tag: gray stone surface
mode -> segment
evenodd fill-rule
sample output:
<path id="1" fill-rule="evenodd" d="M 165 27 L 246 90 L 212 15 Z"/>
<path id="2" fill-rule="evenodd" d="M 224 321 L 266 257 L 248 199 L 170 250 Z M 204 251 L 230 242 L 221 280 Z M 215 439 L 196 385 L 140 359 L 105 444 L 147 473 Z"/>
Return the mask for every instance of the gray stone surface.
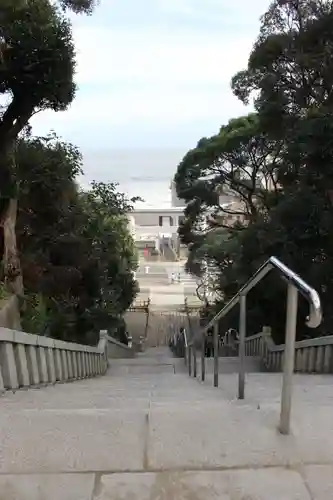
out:
<path id="1" fill-rule="evenodd" d="M 150 374 L 154 375 L 161 374 L 174 374 L 174 365 L 170 364 L 162 364 L 157 365 L 151 365 L 143 366 L 137 365 L 121 366 L 117 368 L 119 375 L 128 375 L 137 376 L 141 374 L 145 375 L 146 374 Z"/>
<path id="2" fill-rule="evenodd" d="M 43 475 L 0 475 L 0 500 L 91 500 L 93 492 L 95 478 L 93 474 L 76 475 L 74 474 L 45 474 Z"/>
<path id="3" fill-rule="evenodd" d="M 326 414 L 304 416 L 295 428 L 295 435 L 288 437 L 282 436 L 277 430 L 279 414 L 277 408 L 268 408 L 258 409 L 244 405 L 240 409 L 230 404 L 203 405 L 194 407 L 178 405 L 152 408 L 150 418 L 149 463 L 152 468 L 195 467 L 232 467 L 285 465 L 307 463 L 333 462 L 333 447 L 327 444 L 333 441 L 333 422 L 330 416 Z"/>
<path id="4" fill-rule="evenodd" d="M 183 306 L 185 297 L 190 296 L 193 300 L 198 301 L 196 294 L 197 283 L 197 279 L 187 274 L 184 269 L 184 262 L 147 262 L 141 261 L 136 273 L 136 277 L 139 283 L 141 292 L 148 296 L 152 302 L 150 306 L 152 310 L 156 308 L 161 307 L 174 309 L 180 306 Z M 170 278 L 173 272 L 176 278 L 180 273 L 180 282 L 171 283 Z M 149 269 L 146 274 L 146 265 Z"/>
<path id="5" fill-rule="evenodd" d="M 220 375 L 220 388 L 213 388 L 211 373 L 204 383 L 187 376 L 182 360 L 172 358 L 166 348 L 155 348 L 134 359 L 114 360 L 107 376 L 44 388 L 5 394 L 0 400 L 0 500 L 51 500 L 60 498 L 64 500 L 130 500 L 134 499 L 179 500 L 331 500 L 333 496 L 333 421 L 332 417 L 333 376 L 295 375 L 291 436 L 281 436 L 277 429 L 279 418 L 281 386 L 281 374 L 247 374 L 246 401 L 237 400 L 237 375 L 228 373 Z"/>
<path id="6" fill-rule="evenodd" d="M 131 499 L 140 500 L 312 500 L 300 475 L 295 470 L 275 469 L 265 469 L 232 471 L 176 472 L 171 472 L 136 474 L 115 474 L 102 477 L 96 491 L 95 500 L 127 500 Z"/>
<path id="7" fill-rule="evenodd" d="M 239 368 L 239 361 L 238 357 L 219 357 L 219 373 L 237 373 Z M 245 358 L 245 370 L 248 374 L 248 372 L 260 372 L 260 358 L 249 356 Z M 214 357 L 210 358 L 206 358 L 205 363 L 206 375 L 213 374 L 214 370 Z M 201 354 L 199 351 L 197 354 L 197 368 L 199 375 L 201 372 Z"/>
<path id="8" fill-rule="evenodd" d="M 302 474 L 305 480 L 314 500 L 331 500 L 333 497 L 333 465 L 315 465 L 313 466 L 307 466 L 302 469 Z"/>
<path id="9" fill-rule="evenodd" d="M 310 466 L 299 470 L 286 469 L 277 467 L 273 468 L 220 471 L 173 471 L 133 473 L 96 474 L 89 473 L 83 474 L 40 474 L 0 475 L 0 500 L 76 500 L 218 500 L 304 500 L 332 500 L 332 468 L 328 466 Z"/>
<path id="10" fill-rule="evenodd" d="M 137 409 L 133 410 L 123 409 L 119 410 L 88 408 L 86 403 L 86 408 L 73 410 L 60 409 L 56 410 L 40 409 L 23 410 L 18 413 L 0 414 L 0 434 L 1 438 L 0 461 L 0 473 L 49 473 L 83 471 L 120 470 L 140 470 L 143 466 L 143 460 L 145 429 L 145 413 Z"/>
<path id="11" fill-rule="evenodd" d="M 324 407 L 331 407 L 333 403 L 333 375 L 319 375 L 295 374 L 293 378 L 293 409 L 297 408 L 300 405 L 308 405 Z M 282 378 L 282 373 L 246 373 L 245 398 L 245 403 L 254 405 L 263 404 L 279 404 L 281 396 Z M 219 387 L 217 391 L 220 397 L 234 401 L 237 397 L 238 376 L 235 372 L 234 374 L 225 374 L 219 377 Z M 205 381 L 203 385 L 208 388 L 213 386 L 213 375 L 208 373 Z"/>

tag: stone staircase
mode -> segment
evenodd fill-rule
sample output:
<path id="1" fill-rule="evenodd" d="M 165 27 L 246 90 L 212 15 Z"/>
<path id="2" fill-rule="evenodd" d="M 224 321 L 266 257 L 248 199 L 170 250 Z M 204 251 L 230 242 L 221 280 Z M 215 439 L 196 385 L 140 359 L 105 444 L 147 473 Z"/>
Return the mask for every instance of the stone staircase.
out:
<path id="1" fill-rule="evenodd" d="M 212 386 L 213 376 L 210 364 L 213 360 L 207 360 L 206 378 L 204 382 L 189 376 L 183 360 L 172 357 L 168 348 L 158 347 L 139 354 L 134 359 L 109 359 L 109 368 L 103 377 L 81 380 L 71 384 L 59 384 L 14 393 L 7 391 L 0 400 L 0 500 L 7 500 L 198 500 L 331 500 L 333 496 L 333 423 L 332 414 L 333 392 L 333 375 L 296 375 L 294 386 L 293 434 L 283 437 L 277 430 L 281 389 L 281 373 L 258 373 L 255 359 L 251 359 L 253 373 L 247 374 L 246 401 L 237 400 L 237 377 L 234 371 L 237 360 L 230 358 L 220 360 L 220 381 L 218 389 Z"/>
<path id="2" fill-rule="evenodd" d="M 236 374 L 238 372 L 239 362 L 239 357 L 219 357 L 219 373 L 223 374 L 228 373 Z M 249 373 L 261 372 L 261 361 L 260 357 L 252 356 L 247 356 L 245 359 L 245 372 Z M 214 357 L 205 359 L 205 368 L 207 374 L 213 373 L 214 369 Z M 199 362 L 198 367 L 199 369 Z"/>
<path id="3" fill-rule="evenodd" d="M 169 262 L 174 262 L 178 260 L 178 257 L 175 251 L 172 247 L 171 244 L 165 244 L 162 249 L 161 256 L 163 259 Z"/>

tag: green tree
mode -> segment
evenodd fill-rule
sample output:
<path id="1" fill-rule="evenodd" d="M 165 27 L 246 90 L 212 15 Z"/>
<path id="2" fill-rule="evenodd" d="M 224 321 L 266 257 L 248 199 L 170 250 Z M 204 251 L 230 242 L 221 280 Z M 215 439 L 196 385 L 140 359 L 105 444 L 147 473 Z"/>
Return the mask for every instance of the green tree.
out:
<path id="1" fill-rule="evenodd" d="M 81 172 L 82 158 L 77 148 L 52 135 L 45 138 L 28 137 L 19 141 L 17 151 L 17 164 L 19 184 L 19 208 L 17 226 L 18 247 L 20 252 L 26 292 L 27 308 L 23 315 L 25 330 L 67 340 L 96 343 L 99 329 L 117 326 L 137 291 L 137 286 L 132 273 L 136 266 L 134 244 L 127 228 L 126 214 L 132 209 L 131 201 L 117 191 L 116 185 L 94 183 L 90 191 L 81 192 L 74 179 Z"/>
<path id="2" fill-rule="evenodd" d="M 101 329 L 109 327 L 111 322 L 116 324 L 124 311 L 130 306 L 138 290 L 137 285 L 133 278 L 133 272 L 137 266 L 137 259 L 134 242 L 129 232 L 127 215 L 133 208 L 132 203 L 137 199 L 128 200 L 125 195 L 117 191 L 117 185 L 112 183 L 107 184 L 94 182 L 90 190 L 82 195 L 82 201 L 87 218 L 87 222 L 83 229 L 83 236 L 91 241 L 94 249 L 94 255 L 98 263 L 100 271 L 100 286 L 101 292 L 100 299 L 97 305 L 98 318 L 95 318 L 95 324 Z"/>
<path id="3" fill-rule="evenodd" d="M 333 286 L 331 278 L 333 259 L 331 236 L 333 228 L 332 207 L 332 162 L 333 158 L 332 127 L 332 104 L 333 2 L 292 1 L 273 1 L 263 18 L 259 36 L 250 55 L 247 69 L 237 74 L 231 82 L 236 95 L 246 102 L 253 96 L 261 128 L 269 139 L 282 141 L 277 179 L 280 189 L 278 204 L 270 208 L 266 218 L 257 221 L 239 235 L 229 276 L 224 276 L 224 288 L 227 296 L 233 292 L 228 287 L 233 281 L 242 284 L 269 255 L 276 255 L 300 274 L 321 293 L 325 316 L 320 333 L 329 333 L 333 322 L 330 305 Z M 251 310 L 259 328 L 264 318 L 274 326 L 279 340 L 283 341 L 284 291 L 279 280 L 272 276 L 252 293 L 253 306 Z M 305 314 L 306 306 L 302 303 L 301 316 Z M 302 334 L 306 331 L 302 326 Z"/>
<path id="4" fill-rule="evenodd" d="M 65 9 L 69 9 L 76 13 L 82 13 L 91 14 L 95 6 L 97 5 L 98 1 L 96 0 L 60 0 L 60 5 Z"/>
<path id="5" fill-rule="evenodd" d="M 214 242 L 220 241 L 219 251 L 216 255 L 220 270 L 219 287 L 223 298 L 218 308 L 230 299 L 268 257 L 275 255 L 297 272 L 321 293 L 324 312 L 324 322 L 318 331 L 309 331 L 303 326 L 308 307 L 304 300 L 300 299 L 300 316 L 298 338 L 331 332 L 333 324 L 330 301 L 333 291 L 333 249 L 332 245 L 333 219 L 332 214 L 333 192 L 332 179 L 333 147 L 332 110 L 333 2 L 315 2 L 308 0 L 275 0 L 262 18 L 260 32 L 249 58 L 248 67 L 233 77 L 232 87 L 235 94 L 245 103 L 254 100 L 259 137 L 266 140 L 268 161 L 275 157 L 274 179 L 276 186 L 274 197 L 265 195 L 264 202 L 260 200 L 261 193 L 255 193 L 256 207 L 260 207 L 240 231 L 228 231 L 228 239 L 219 240 L 217 234 L 211 233 L 212 243 L 205 256 L 215 247 Z M 248 295 L 248 333 L 256 333 L 265 323 L 271 324 L 276 341 L 284 342 L 285 302 L 285 283 L 273 273 Z M 187 240 L 191 242 L 191 224 L 197 214 L 201 213 L 202 199 L 197 192 L 197 197 L 188 203 L 187 209 L 191 208 L 192 218 L 185 219 Z M 200 231 L 195 231 L 195 241 L 190 244 L 199 246 L 195 250 L 199 261 L 207 242 Z M 235 309 L 221 324 L 222 329 L 232 326 L 238 327 L 238 313 Z M 189 178 L 183 188 L 193 185 L 195 181 L 190 165 L 183 176 Z M 251 158 L 245 157 L 244 168 L 252 170 Z M 238 155 L 239 149 L 235 143 L 231 145 L 231 155 Z M 206 188 L 214 175 L 205 180 Z"/>
<path id="6" fill-rule="evenodd" d="M 175 177 L 175 182 L 178 196 L 187 202 L 184 220 L 180 227 L 179 232 L 182 242 L 190 246 L 190 256 L 187 268 L 197 274 L 203 272 L 199 263 L 205 253 L 205 258 L 216 261 L 219 254 L 218 245 L 212 244 L 214 229 L 220 230 L 216 233 L 216 240 L 226 239 L 228 233 L 244 229 L 244 223 L 255 220 L 261 212 L 265 212 L 279 197 L 279 189 L 276 178 L 280 163 L 281 146 L 279 141 L 270 141 L 260 128 L 260 124 L 256 114 L 250 114 L 229 121 L 227 125 L 221 127 L 218 134 L 210 138 L 204 138 L 199 141 L 196 148 L 188 152 L 179 165 Z M 237 217 L 241 222 L 235 223 Z"/>
<path id="7" fill-rule="evenodd" d="M 75 66 L 75 55 L 70 23 L 59 8 L 71 8 L 77 12 L 90 12 L 94 3 L 88 0 L 66 0 L 58 3 L 47 0 L 28 0 L 15 4 L 3 0 L 0 6 L 1 23 L 0 32 L 0 94 L 5 102 L 0 115 L 0 218 L 2 229 L 2 256 L 5 277 L 9 286 L 15 293 L 22 294 L 23 290 L 20 262 L 17 254 L 15 228 L 17 209 L 17 171 L 15 161 L 15 147 L 18 136 L 34 114 L 46 109 L 52 109 L 56 111 L 65 110 L 72 101 L 75 94 L 74 74 Z"/>
<path id="8" fill-rule="evenodd" d="M 255 105 L 265 129 L 272 135 L 284 138 L 297 126 L 299 120 L 307 116 L 309 112 L 323 108 L 327 111 L 332 111 L 333 96 L 332 92 L 333 78 L 333 65 L 331 56 L 333 49 L 333 5 L 331 1 L 316 2 L 311 0 L 274 0 L 261 20 L 260 33 L 248 60 L 248 67 L 235 75 L 232 80 L 232 87 L 235 94 L 246 104 L 253 95 Z"/>
<path id="9" fill-rule="evenodd" d="M 332 61 L 333 47 L 333 3 L 329 1 L 321 2 L 314 2 L 310 0 L 275 0 L 262 18 L 260 33 L 249 58 L 247 69 L 238 73 L 232 80 L 232 87 L 235 94 L 247 103 L 254 94 L 254 100 L 261 126 L 269 138 L 278 139 L 282 142 L 280 165 L 278 171 L 278 181 L 281 186 L 298 190 L 300 183 L 315 187 L 320 191 L 324 197 L 330 198 L 333 187 L 332 166 L 332 133 L 331 126 L 333 114 L 333 65 Z"/>
<path id="10" fill-rule="evenodd" d="M 269 202 L 266 198 L 268 194 L 277 191 L 276 174 L 279 166 L 280 152 L 280 144 L 270 141 L 261 128 L 257 115 L 254 113 L 230 120 L 228 124 L 221 127 L 219 133 L 213 137 L 200 139 L 195 149 L 189 151 L 178 166 L 175 181 L 177 194 L 187 202 L 198 199 L 209 208 L 216 208 L 223 214 L 241 215 L 245 212 L 255 218 L 259 206 L 266 206 Z M 224 189 L 238 198 L 244 206 L 244 211 L 231 211 L 225 206 L 219 205 L 219 194 L 223 193 Z M 269 192 L 267 186 L 272 186 Z"/>

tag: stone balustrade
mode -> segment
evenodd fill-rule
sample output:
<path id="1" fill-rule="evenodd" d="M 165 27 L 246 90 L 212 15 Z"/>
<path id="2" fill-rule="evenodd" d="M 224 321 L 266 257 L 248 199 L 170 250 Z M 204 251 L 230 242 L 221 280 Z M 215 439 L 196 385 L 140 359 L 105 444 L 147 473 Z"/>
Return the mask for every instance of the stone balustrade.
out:
<path id="1" fill-rule="evenodd" d="M 8 328 L 17 330 L 21 330 L 20 314 L 19 301 L 15 294 L 10 296 L 1 300 L 0 301 L 0 327 Z"/>
<path id="2" fill-rule="evenodd" d="M 132 343 L 132 347 L 130 347 L 122 343 L 116 339 L 110 336 L 106 335 L 107 343 L 107 357 L 110 358 L 131 358 L 135 357 L 136 351 L 135 346 L 134 348 Z"/>
<path id="3" fill-rule="evenodd" d="M 315 338 L 299 341 L 295 343 L 295 371 L 303 373 L 333 373 L 333 336 Z M 261 357 L 264 369 L 268 371 L 282 371 L 283 366 L 284 344 L 280 345 L 275 345 L 271 336 L 271 332 L 269 327 L 264 327 L 261 333 L 246 338 L 245 346 L 246 356 L 257 356 Z"/>
<path id="4" fill-rule="evenodd" d="M 39 386 L 77 380 L 104 374 L 108 366 L 108 343 L 113 341 L 104 330 L 100 334 L 100 340 L 97 347 L 94 347 L 57 340 L 51 338 L 30 334 L 20 331 L 0 327 L 0 392 L 7 390 L 15 391 L 20 388 Z"/>

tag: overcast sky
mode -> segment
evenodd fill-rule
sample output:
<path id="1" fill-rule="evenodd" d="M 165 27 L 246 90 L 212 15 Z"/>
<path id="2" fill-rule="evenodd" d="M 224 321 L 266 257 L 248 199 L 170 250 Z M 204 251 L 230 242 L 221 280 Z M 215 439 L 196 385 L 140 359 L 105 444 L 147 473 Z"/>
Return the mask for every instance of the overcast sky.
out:
<path id="1" fill-rule="evenodd" d="M 92 17 L 77 16 L 73 20 L 78 64 L 76 77 L 79 88 L 76 99 L 69 110 L 61 113 L 47 112 L 36 116 L 32 121 L 34 133 L 44 134 L 52 128 L 66 140 L 73 141 L 84 152 L 86 179 L 115 180 L 124 176 L 149 176 L 157 169 L 167 177 L 171 176 L 182 156 L 203 136 L 212 135 L 229 119 L 247 111 L 230 91 L 230 80 L 233 74 L 246 66 L 248 55 L 259 29 L 259 16 L 264 13 L 270 2 L 266 0 L 102 0 Z"/>

